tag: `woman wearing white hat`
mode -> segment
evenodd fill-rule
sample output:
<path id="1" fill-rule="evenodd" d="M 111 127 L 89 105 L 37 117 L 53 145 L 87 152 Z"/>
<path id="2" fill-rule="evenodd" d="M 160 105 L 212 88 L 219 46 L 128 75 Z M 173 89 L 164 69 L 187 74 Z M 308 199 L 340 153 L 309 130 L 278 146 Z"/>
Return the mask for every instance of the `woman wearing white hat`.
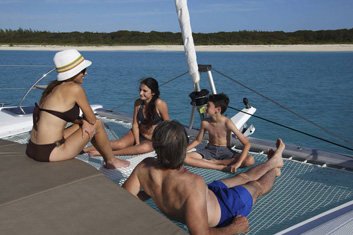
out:
<path id="1" fill-rule="evenodd" d="M 96 118 L 89 104 L 85 93 L 81 85 L 86 74 L 87 76 L 86 68 L 92 64 L 92 62 L 84 59 L 80 53 L 74 49 L 69 49 L 57 53 L 54 57 L 54 63 L 58 73 L 57 80 L 51 82 L 43 93 L 38 106 L 37 103 L 33 113 L 33 127 L 30 140 L 27 146 L 26 154 L 35 160 L 45 162 L 51 162 L 72 159 L 77 156 L 89 141 L 94 145 L 104 158 L 104 165 L 108 168 L 113 168 L 126 167 L 131 164 L 127 161 L 115 158 L 109 143 L 109 140 L 101 121 Z M 73 122 L 75 124 L 65 129 L 67 122 Z M 83 119 L 79 115 L 79 107 L 83 113 Z"/>

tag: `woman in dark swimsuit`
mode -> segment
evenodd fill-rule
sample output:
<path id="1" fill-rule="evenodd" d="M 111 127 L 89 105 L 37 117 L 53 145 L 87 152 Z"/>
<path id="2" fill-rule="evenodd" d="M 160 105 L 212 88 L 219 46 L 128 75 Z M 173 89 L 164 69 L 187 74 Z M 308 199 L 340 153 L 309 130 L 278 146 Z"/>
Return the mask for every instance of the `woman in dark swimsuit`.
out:
<path id="1" fill-rule="evenodd" d="M 146 153 L 153 151 L 151 139 L 152 137 L 153 131 L 158 124 L 163 121 L 168 121 L 170 120 L 168 112 L 168 108 L 166 102 L 159 98 L 159 89 L 158 82 L 153 78 L 145 78 L 140 84 L 140 99 L 135 100 L 132 129 L 127 132 L 122 138 L 110 142 L 114 155 L 130 155 Z M 101 154 L 92 146 L 84 149 L 84 152 L 89 152 L 89 156 L 97 156 Z"/>
<path id="2" fill-rule="evenodd" d="M 129 166 L 130 162 L 115 158 L 112 152 L 107 135 L 101 121 L 96 118 L 89 104 L 85 93 L 81 85 L 83 81 L 84 76 L 87 75 L 86 68 L 92 64 L 90 61 L 84 59 L 77 50 L 71 49 L 59 52 L 54 56 L 54 63 L 58 73 L 57 80 L 51 82 L 43 93 L 39 103 L 35 108 L 33 115 L 33 127 L 29 143 L 27 146 L 26 154 L 37 161 L 50 162 L 72 159 L 77 156 L 84 147 L 90 141 L 94 145 L 104 158 L 104 165 L 108 168 L 116 168 Z M 71 127 L 65 128 L 68 122 L 75 123 Z M 79 107 L 83 113 L 83 119 L 79 115 Z"/>

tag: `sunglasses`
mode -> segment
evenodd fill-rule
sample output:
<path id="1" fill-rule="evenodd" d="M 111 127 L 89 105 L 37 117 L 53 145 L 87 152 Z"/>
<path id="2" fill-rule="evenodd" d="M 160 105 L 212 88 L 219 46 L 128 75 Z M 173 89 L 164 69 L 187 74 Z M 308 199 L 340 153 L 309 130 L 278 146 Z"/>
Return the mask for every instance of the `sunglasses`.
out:
<path id="1" fill-rule="evenodd" d="M 84 74 L 86 73 L 86 68 L 82 70 L 81 73 Z"/>

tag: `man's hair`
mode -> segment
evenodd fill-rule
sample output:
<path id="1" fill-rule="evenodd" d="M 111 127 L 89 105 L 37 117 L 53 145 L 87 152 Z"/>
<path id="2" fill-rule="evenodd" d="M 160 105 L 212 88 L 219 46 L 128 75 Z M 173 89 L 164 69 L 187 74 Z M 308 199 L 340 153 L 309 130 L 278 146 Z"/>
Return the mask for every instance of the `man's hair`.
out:
<path id="1" fill-rule="evenodd" d="M 221 107 L 221 114 L 223 114 L 227 109 L 229 102 L 230 101 L 228 96 L 226 94 L 222 93 L 218 94 L 209 95 L 209 101 L 214 103 L 215 107 Z"/>
<path id="2" fill-rule="evenodd" d="M 152 140 L 153 147 L 157 154 L 157 160 L 160 166 L 170 169 L 176 169 L 183 165 L 184 160 L 186 155 L 186 150 L 188 142 L 188 137 L 184 126 L 177 121 L 173 120 L 174 121 L 165 121 L 158 125 L 155 129 L 153 133 Z"/>

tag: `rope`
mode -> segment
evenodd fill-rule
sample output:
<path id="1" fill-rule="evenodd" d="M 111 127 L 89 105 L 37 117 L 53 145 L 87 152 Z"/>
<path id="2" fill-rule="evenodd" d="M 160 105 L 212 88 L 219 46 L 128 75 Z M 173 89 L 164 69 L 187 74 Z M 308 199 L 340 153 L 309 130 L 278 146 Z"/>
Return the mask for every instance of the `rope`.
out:
<path id="1" fill-rule="evenodd" d="M 0 88 L 0 90 L 12 90 L 25 89 L 30 89 L 28 88 Z"/>
<path id="2" fill-rule="evenodd" d="M 188 73 L 188 71 L 183 73 L 182 74 L 175 77 L 161 84 L 159 87 L 161 87 L 181 77 Z M 112 108 L 111 110 L 117 109 L 118 108 L 132 101 L 137 99 L 138 98 L 140 97 L 138 96 L 137 96 L 133 98 L 128 100 L 125 102 L 119 105 Z"/>
<path id="3" fill-rule="evenodd" d="M 102 122 L 105 128 L 108 129 L 115 139 L 119 139 L 119 138 L 116 134 L 110 127 L 103 119 L 100 119 Z"/>
<path id="4" fill-rule="evenodd" d="M 52 67 L 52 65 L 0 65 L 0 67 Z"/>
<path id="5" fill-rule="evenodd" d="M 313 125 L 336 137 L 353 146 L 353 143 L 352 143 L 340 136 L 315 123 L 302 116 L 291 110 L 276 102 L 271 99 L 252 89 L 228 76 L 217 70 L 213 68 L 212 68 L 213 70 L 227 78 L 232 81 L 240 85 L 253 92 L 271 102 L 279 106 L 289 112 L 308 122 Z M 353 151 L 353 149 L 350 149 L 349 147 L 349 149 Z M 283 124 L 282 126 L 284 127 Z M 293 130 L 295 130 L 294 128 Z M 331 141 L 330 143 L 332 143 Z M 343 147 L 342 145 L 341 147 Z M 347 148 L 346 146 L 345 148 Z M 304 135 L 304 132 L 303 133 Z"/>
<path id="6" fill-rule="evenodd" d="M 230 106 L 227 107 L 229 108 L 244 113 L 256 118 L 266 121 L 279 126 L 286 128 L 299 133 L 315 138 L 320 140 L 337 146 L 353 151 L 353 149 L 336 143 L 330 141 L 310 134 L 293 128 L 287 126 L 261 117 L 253 114 L 248 113 Z"/>

